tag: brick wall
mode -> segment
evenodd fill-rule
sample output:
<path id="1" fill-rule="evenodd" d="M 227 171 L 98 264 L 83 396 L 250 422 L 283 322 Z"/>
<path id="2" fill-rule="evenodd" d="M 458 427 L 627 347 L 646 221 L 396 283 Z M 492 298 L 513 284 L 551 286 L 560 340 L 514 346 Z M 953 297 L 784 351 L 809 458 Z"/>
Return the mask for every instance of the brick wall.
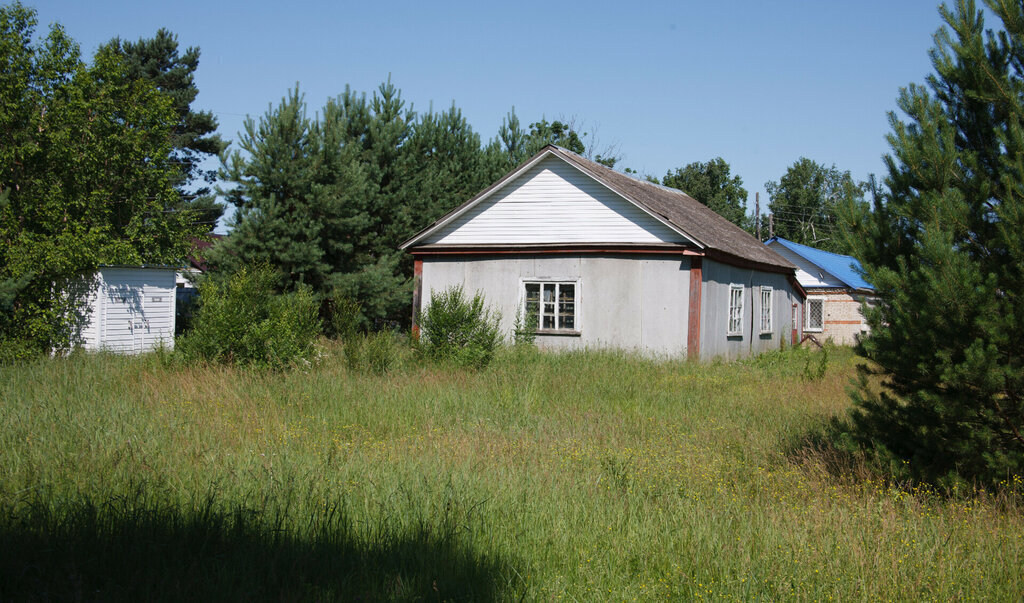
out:
<path id="1" fill-rule="evenodd" d="M 808 297 L 824 297 L 824 327 L 821 333 L 810 333 L 823 342 L 830 339 L 835 343 L 843 345 L 853 345 L 856 336 L 867 329 L 861 313 L 861 302 L 865 296 L 851 293 L 847 290 L 808 290 Z"/>

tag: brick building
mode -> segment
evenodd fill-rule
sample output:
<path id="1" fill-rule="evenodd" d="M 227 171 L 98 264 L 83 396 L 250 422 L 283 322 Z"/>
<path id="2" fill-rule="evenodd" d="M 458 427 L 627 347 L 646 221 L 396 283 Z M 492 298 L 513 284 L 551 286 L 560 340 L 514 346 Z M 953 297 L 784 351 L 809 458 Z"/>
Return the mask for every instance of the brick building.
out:
<path id="1" fill-rule="evenodd" d="M 829 339 L 838 344 L 852 345 L 857 335 L 867 332 L 868 328 L 862 316 L 861 309 L 863 303 L 871 304 L 875 298 L 875 288 L 862 277 L 859 263 L 854 257 L 819 250 L 774 236 L 765 244 L 797 266 L 796 279 L 808 294 L 801 309 L 803 332 L 823 342 Z"/>

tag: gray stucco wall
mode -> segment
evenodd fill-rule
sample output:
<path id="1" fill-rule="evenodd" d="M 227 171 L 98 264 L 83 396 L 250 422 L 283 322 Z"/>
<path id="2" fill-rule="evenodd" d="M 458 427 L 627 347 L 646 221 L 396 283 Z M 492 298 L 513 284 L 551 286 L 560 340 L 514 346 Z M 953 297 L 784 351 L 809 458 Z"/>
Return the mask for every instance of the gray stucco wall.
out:
<path id="1" fill-rule="evenodd" d="M 523 300 L 523 281 L 533 279 L 577 282 L 577 318 L 579 335 L 538 335 L 537 345 L 548 348 L 612 347 L 637 351 L 654 356 L 684 357 L 686 350 L 686 334 L 689 300 L 689 259 L 677 256 L 624 254 L 525 255 L 424 257 L 422 281 L 423 307 L 429 304 L 431 292 L 462 284 L 467 293 L 482 292 L 488 304 L 502 313 L 502 331 L 509 337 Z"/>
<path id="2" fill-rule="evenodd" d="M 798 296 L 785 275 L 740 268 L 705 259 L 703 263 L 701 338 L 701 358 L 706 360 L 716 358 L 731 360 L 773 349 L 778 349 L 783 339 L 789 344 L 792 333 L 792 305 L 798 301 Z M 742 336 L 727 336 L 730 284 L 741 284 L 744 288 Z M 771 286 L 773 290 L 773 328 L 771 334 L 760 334 L 760 286 Z"/>

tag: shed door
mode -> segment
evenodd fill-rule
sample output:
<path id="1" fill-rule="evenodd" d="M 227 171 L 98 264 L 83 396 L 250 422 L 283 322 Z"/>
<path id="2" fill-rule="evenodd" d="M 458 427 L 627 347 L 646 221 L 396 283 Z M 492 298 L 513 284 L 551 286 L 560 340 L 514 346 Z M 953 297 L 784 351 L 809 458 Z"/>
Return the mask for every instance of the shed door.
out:
<path id="1" fill-rule="evenodd" d="M 101 346 L 112 351 L 135 353 L 144 350 L 144 336 L 145 332 L 140 292 L 136 288 L 122 284 L 107 284 L 104 307 L 103 334 L 101 341 Z"/>

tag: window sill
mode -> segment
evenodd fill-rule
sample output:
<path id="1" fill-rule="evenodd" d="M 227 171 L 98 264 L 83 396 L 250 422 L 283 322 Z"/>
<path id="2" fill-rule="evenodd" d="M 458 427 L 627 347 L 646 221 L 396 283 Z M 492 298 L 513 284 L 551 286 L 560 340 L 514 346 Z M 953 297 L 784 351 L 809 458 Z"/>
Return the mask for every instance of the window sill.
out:
<path id="1" fill-rule="evenodd" d="M 535 335 L 542 336 L 561 336 L 578 337 L 582 335 L 580 331 L 565 329 L 539 329 L 534 332 Z"/>
<path id="2" fill-rule="evenodd" d="M 758 334 L 763 337 L 766 336 L 770 336 L 774 334 L 774 331 L 769 330 L 767 331 L 762 331 Z"/>
<path id="3" fill-rule="evenodd" d="M 804 332 L 813 333 L 818 333 L 823 332 L 823 328 L 804 328 Z"/>

